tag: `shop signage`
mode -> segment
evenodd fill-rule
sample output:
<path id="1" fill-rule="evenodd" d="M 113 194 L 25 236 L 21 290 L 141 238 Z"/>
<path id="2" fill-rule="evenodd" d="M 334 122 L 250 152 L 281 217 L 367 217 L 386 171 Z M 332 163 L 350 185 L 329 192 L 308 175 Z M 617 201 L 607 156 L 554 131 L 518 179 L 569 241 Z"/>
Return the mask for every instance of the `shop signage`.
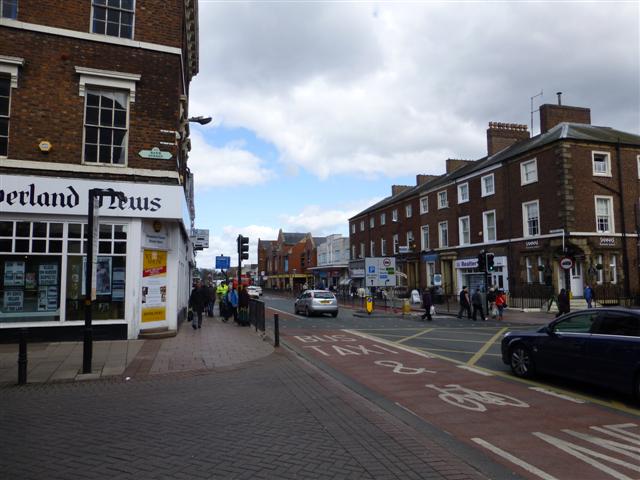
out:
<path id="1" fill-rule="evenodd" d="M 141 150 L 137 153 L 140 157 L 150 159 L 157 159 L 168 160 L 172 158 L 172 153 L 165 151 L 161 151 L 158 147 L 154 147 L 150 150 Z M 172 146 L 174 144 L 168 143 Z"/>
<path id="2" fill-rule="evenodd" d="M 113 182 L 46 177 L 3 175 L 0 187 L 0 211 L 7 213 L 26 214 L 24 213 L 47 214 L 87 215 L 89 190 L 93 188 L 123 192 L 126 198 L 122 201 L 115 196 L 103 196 L 95 199 L 100 208 L 100 215 L 106 217 L 137 217 L 182 219 L 186 202 L 183 188 L 178 185 L 166 185 L 126 182 Z"/>
<path id="3" fill-rule="evenodd" d="M 364 269 L 358 268 L 353 268 L 355 269 L 350 269 L 350 277 L 353 278 L 364 278 L 365 274 L 363 273 L 365 272 Z"/>
<path id="4" fill-rule="evenodd" d="M 478 266 L 478 262 L 477 258 L 473 258 L 471 259 L 466 259 L 456 260 L 455 263 L 455 267 L 458 269 L 466 269 L 477 268 Z"/>
<path id="5" fill-rule="evenodd" d="M 167 232 L 163 226 L 162 222 L 156 220 L 152 222 L 148 221 L 143 222 L 143 246 L 147 248 L 164 249 L 169 249 L 169 240 Z"/>
<path id="6" fill-rule="evenodd" d="M 615 246 L 615 238 L 613 237 L 600 237 L 600 246 Z"/>
<path id="7" fill-rule="evenodd" d="M 530 240 L 525 243 L 526 248 L 535 248 L 539 247 L 539 241 L 537 240 Z"/>

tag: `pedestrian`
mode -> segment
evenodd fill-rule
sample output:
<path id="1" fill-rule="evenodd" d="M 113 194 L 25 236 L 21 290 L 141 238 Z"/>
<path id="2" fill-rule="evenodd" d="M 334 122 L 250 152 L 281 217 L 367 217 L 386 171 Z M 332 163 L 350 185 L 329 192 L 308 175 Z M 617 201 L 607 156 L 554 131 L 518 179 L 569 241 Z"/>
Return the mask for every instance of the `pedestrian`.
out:
<path id="1" fill-rule="evenodd" d="M 227 319 L 233 316 L 235 322 L 238 324 L 238 309 L 239 299 L 238 294 L 232 283 L 232 285 L 227 292 L 226 296 L 228 312 L 227 313 Z"/>
<path id="2" fill-rule="evenodd" d="M 309 289 L 307 282 L 305 282 L 302 287 L 302 292 L 303 292 Z"/>
<path id="3" fill-rule="evenodd" d="M 238 312 L 239 320 L 239 324 L 243 326 L 249 326 L 249 309 L 250 297 L 248 291 L 246 287 L 240 284 L 239 289 L 238 301 L 239 313 Z"/>
<path id="4" fill-rule="evenodd" d="M 473 311 L 472 318 L 473 316 L 473 321 L 477 321 L 477 313 L 480 313 L 481 320 L 486 321 L 486 316 L 485 318 L 482 303 L 482 296 L 479 288 L 477 288 L 471 299 L 472 303 Z"/>
<path id="5" fill-rule="evenodd" d="M 219 305 L 219 316 L 225 319 L 225 312 L 224 310 L 226 306 L 226 294 L 228 290 L 226 281 L 222 281 L 218 286 L 216 290 L 216 294 L 218 299 Z"/>
<path id="6" fill-rule="evenodd" d="M 194 330 L 202 327 L 202 317 L 208 300 L 207 289 L 201 284 L 200 280 L 196 280 L 195 286 L 191 293 L 189 300 L 189 305 L 193 312 L 193 319 L 192 326 Z"/>
<path id="7" fill-rule="evenodd" d="M 506 307 L 507 307 L 506 298 L 504 291 L 501 289 L 497 291 L 495 303 L 497 310 L 498 318 L 499 322 L 503 320 L 503 312 Z"/>
<path id="8" fill-rule="evenodd" d="M 207 306 L 207 316 L 209 317 L 213 317 L 214 315 L 214 309 L 216 298 L 216 290 L 212 283 L 209 283 L 207 290 L 208 301 Z"/>
<path id="9" fill-rule="evenodd" d="M 570 312 L 570 299 L 567 291 L 563 288 L 560 292 L 558 296 L 557 302 L 558 308 L 558 312 L 555 317 L 557 317 Z"/>
<path id="10" fill-rule="evenodd" d="M 487 316 L 491 315 L 491 317 L 495 319 L 497 315 L 497 311 L 495 303 L 496 301 L 496 292 L 495 290 L 492 286 L 487 294 L 488 309 Z"/>
<path id="11" fill-rule="evenodd" d="M 587 284 L 584 290 L 584 298 L 587 302 L 587 306 L 589 309 L 593 308 L 592 305 L 593 299 L 594 301 L 594 296 L 593 291 L 589 285 Z"/>
<path id="12" fill-rule="evenodd" d="M 471 319 L 471 312 L 469 294 L 466 286 L 463 286 L 459 294 L 459 298 L 460 308 L 457 316 L 460 320 L 462 317 L 462 315 L 466 310 L 468 319 Z"/>
<path id="13" fill-rule="evenodd" d="M 432 300 L 431 293 L 428 288 L 424 290 L 422 297 L 423 307 L 425 308 L 425 312 L 420 319 L 425 320 L 425 317 L 428 321 L 432 321 L 431 309 L 433 305 Z"/>

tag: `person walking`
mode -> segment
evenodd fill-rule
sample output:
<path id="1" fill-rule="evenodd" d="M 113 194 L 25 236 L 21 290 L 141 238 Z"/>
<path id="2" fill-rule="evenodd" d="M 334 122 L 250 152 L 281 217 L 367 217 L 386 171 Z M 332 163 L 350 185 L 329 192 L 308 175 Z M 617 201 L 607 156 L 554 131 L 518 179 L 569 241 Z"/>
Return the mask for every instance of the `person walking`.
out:
<path id="1" fill-rule="evenodd" d="M 584 298 L 587 303 L 587 308 L 591 309 L 592 308 L 593 308 L 592 304 L 594 299 L 594 296 L 593 291 L 589 285 L 587 284 L 584 290 Z"/>
<path id="2" fill-rule="evenodd" d="M 501 288 L 497 293 L 495 303 L 497 311 L 498 316 L 498 320 L 501 321 L 503 320 L 503 312 L 507 305 L 506 303 L 506 299 L 504 291 Z"/>
<path id="3" fill-rule="evenodd" d="M 232 283 L 232 285 L 226 293 L 227 307 L 230 310 L 227 314 L 227 318 L 233 316 L 235 322 L 239 325 L 238 320 L 238 309 L 239 299 L 238 294 Z"/>
<path id="4" fill-rule="evenodd" d="M 207 316 L 209 317 L 213 317 L 214 315 L 214 309 L 216 298 L 216 290 L 212 283 L 209 283 L 208 287 L 207 288 L 207 295 L 208 299 L 207 306 Z"/>
<path id="5" fill-rule="evenodd" d="M 557 317 L 570 312 L 570 299 L 567 291 L 563 288 L 560 292 L 558 296 L 557 302 L 558 308 L 558 312 L 555 317 Z"/>
<path id="6" fill-rule="evenodd" d="M 226 281 L 222 281 L 218 286 L 216 290 L 216 294 L 218 299 L 219 305 L 219 313 L 220 317 L 225 318 L 225 314 L 224 310 L 226 301 L 226 294 L 228 290 L 227 286 Z"/>
<path id="7" fill-rule="evenodd" d="M 472 303 L 473 311 L 472 318 L 473 316 L 473 321 L 477 321 L 477 314 L 479 311 L 481 320 L 486 321 L 486 316 L 485 318 L 482 303 L 482 296 L 479 288 L 477 288 L 471 299 Z"/>
<path id="8" fill-rule="evenodd" d="M 189 304 L 193 312 L 193 318 L 192 325 L 193 329 L 201 328 L 202 322 L 203 312 L 205 309 L 208 299 L 207 289 L 201 284 L 200 280 L 196 280 L 196 284 L 190 295 Z"/>
<path id="9" fill-rule="evenodd" d="M 491 317 L 495 319 L 497 315 L 496 302 L 496 297 L 497 297 L 495 289 L 492 286 L 487 294 L 488 309 L 487 316 L 488 318 L 490 314 L 492 316 Z"/>
<path id="10" fill-rule="evenodd" d="M 460 308 L 457 316 L 458 320 L 462 318 L 462 314 L 466 311 L 468 319 L 471 319 L 471 312 L 469 294 L 466 286 L 463 286 L 459 294 L 459 298 Z"/>
<path id="11" fill-rule="evenodd" d="M 249 309 L 250 297 L 247 288 L 243 285 L 239 285 L 239 297 L 238 301 L 239 313 L 239 324 L 243 326 L 249 326 Z"/>
<path id="12" fill-rule="evenodd" d="M 425 308 L 425 312 L 420 319 L 424 320 L 427 319 L 428 321 L 432 321 L 431 309 L 433 304 L 430 290 L 428 288 L 424 290 L 422 297 L 423 307 Z"/>

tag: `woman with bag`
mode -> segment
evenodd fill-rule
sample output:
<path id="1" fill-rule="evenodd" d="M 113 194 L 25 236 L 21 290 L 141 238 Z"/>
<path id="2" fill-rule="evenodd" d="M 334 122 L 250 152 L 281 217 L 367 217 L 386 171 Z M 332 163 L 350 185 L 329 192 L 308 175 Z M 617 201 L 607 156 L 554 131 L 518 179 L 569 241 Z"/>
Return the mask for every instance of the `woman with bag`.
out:
<path id="1" fill-rule="evenodd" d="M 505 294 L 503 290 L 499 290 L 496 296 L 495 304 L 498 312 L 498 320 L 501 321 L 503 320 L 503 312 L 506 307 L 506 299 Z"/>

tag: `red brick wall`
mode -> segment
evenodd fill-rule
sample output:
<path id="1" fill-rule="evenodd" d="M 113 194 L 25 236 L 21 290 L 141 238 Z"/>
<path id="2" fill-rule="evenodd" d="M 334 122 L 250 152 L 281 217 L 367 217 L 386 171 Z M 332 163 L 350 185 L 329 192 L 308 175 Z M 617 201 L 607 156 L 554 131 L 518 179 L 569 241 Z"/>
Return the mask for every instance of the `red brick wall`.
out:
<path id="1" fill-rule="evenodd" d="M 175 166 L 176 148 L 159 144 L 160 141 L 174 141 L 172 135 L 161 133 L 160 129 L 177 130 L 179 118 L 179 96 L 181 92 L 181 66 L 179 56 L 175 55 L 36 33 L 2 27 L 0 31 L 0 55 L 23 57 L 25 62 L 19 73 L 19 88 L 12 89 L 9 149 L 9 158 L 16 159 L 81 164 L 84 109 L 84 97 L 79 96 L 79 76 L 75 71 L 75 66 L 142 74 L 141 80 L 137 82 L 135 102 L 129 104 L 130 123 L 128 149 L 128 166 L 134 168 L 165 169 Z M 170 161 L 143 159 L 136 154 L 142 149 L 149 149 L 155 146 L 172 152 L 174 156 Z M 40 152 L 36 146 L 44 138 L 53 143 L 53 150 L 46 154 Z"/>
<path id="2" fill-rule="evenodd" d="M 172 46 L 182 48 L 184 10 L 184 2 L 180 0 L 135 0 L 134 29 L 133 40 Z M 19 0 L 17 20 L 24 22 L 90 33 L 92 26 L 92 16 L 91 0 Z"/>

